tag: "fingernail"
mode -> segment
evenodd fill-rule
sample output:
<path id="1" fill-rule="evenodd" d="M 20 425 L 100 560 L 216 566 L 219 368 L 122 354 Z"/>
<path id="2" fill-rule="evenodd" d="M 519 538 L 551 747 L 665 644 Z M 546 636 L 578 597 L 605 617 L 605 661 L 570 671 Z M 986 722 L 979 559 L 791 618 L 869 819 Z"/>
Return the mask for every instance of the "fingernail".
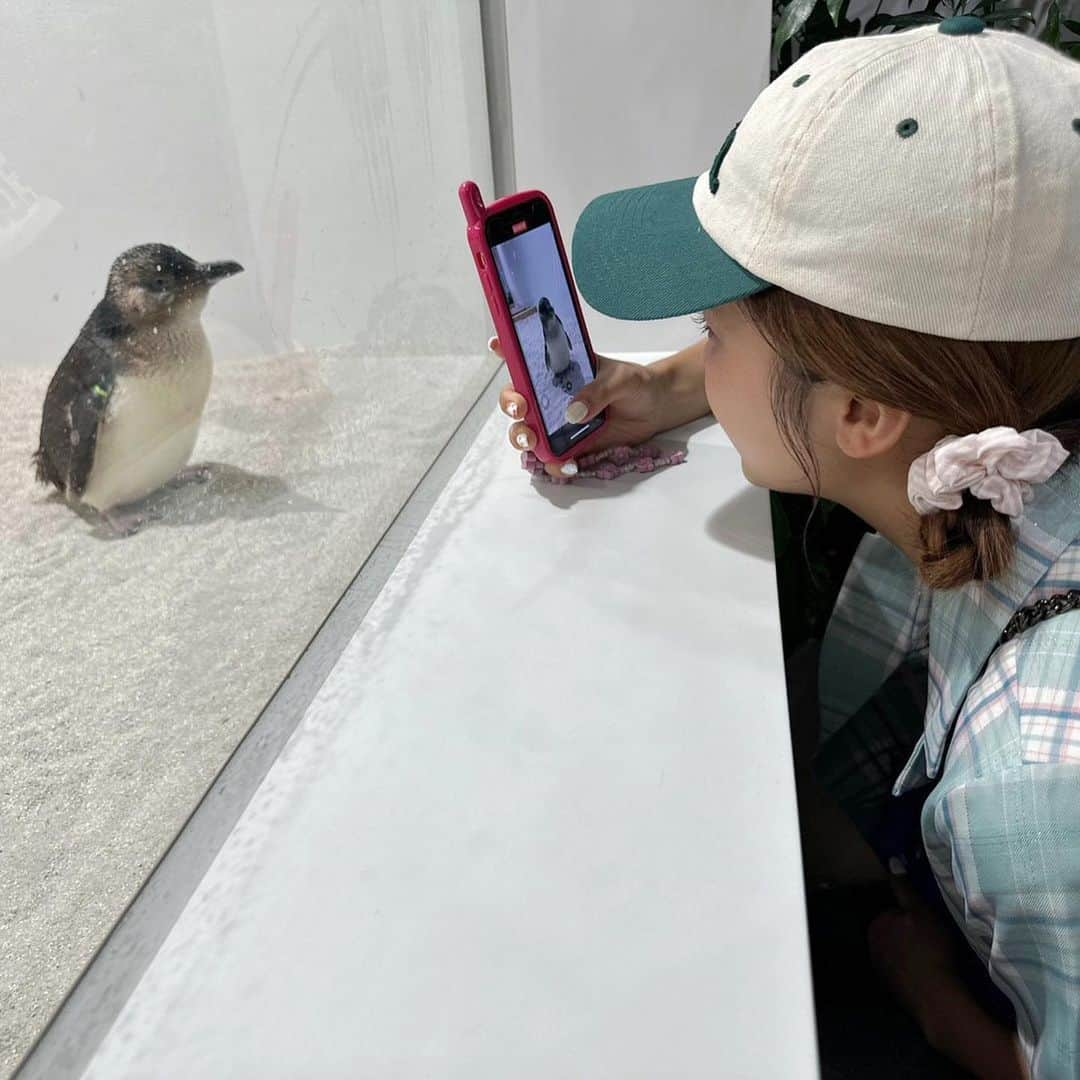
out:
<path id="1" fill-rule="evenodd" d="M 576 463 L 572 461 L 569 461 L 562 464 L 561 471 L 564 476 L 572 476 L 578 474 L 578 467 Z"/>
<path id="2" fill-rule="evenodd" d="M 565 418 L 568 423 L 578 423 L 582 421 L 587 414 L 588 409 L 585 403 L 580 401 L 575 401 L 570 404 L 567 409 L 565 414 Z"/>
<path id="3" fill-rule="evenodd" d="M 517 402 L 513 401 L 509 401 L 507 405 L 507 411 L 511 416 L 516 417 L 519 410 Z"/>
<path id="4" fill-rule="evenodd" d="M 523 432 L 519 432 L 515 439 L 516 444 L 524 449 L 527 449 L 529 443 L 527 435 Z"/>
<path id="5" fill-rule="evenodd" d="M 896 856 L 891 856 L 888 861 L 888 867 L 891 874 L 899 876 L 906 876 L 907 872 L 906 868 L 902 860 Z"/>
<path id="6" fill-rule="evenodd" d="M 490 351 L 494 351 L 494 346 L 497 341 L 497 336 L 492 336 L 488 339 L 487 346 Z"/>

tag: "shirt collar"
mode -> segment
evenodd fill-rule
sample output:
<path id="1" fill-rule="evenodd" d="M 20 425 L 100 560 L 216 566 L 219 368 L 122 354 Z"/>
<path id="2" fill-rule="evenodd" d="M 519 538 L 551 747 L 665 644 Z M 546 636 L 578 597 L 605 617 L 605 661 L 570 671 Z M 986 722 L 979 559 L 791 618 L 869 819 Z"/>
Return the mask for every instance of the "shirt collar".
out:
<path id="1" fill-rule="evenodd" d="M 900 791 L 922 752 L 926 778 L 938 776 L 949 730 L 971 686 L 980 675 L 1008 621 L 1080 532 L 1080 464 L 1073 458 L 1044 483 L 1033 486 L 1031 497 L 1017 523 L 1016 554 L 1008 574 L 988 583 L 974 581 L 956 589 L 935 591 L 931 594 L 929 638 L 929 682 L 924 737 L 895 785 Z"/>

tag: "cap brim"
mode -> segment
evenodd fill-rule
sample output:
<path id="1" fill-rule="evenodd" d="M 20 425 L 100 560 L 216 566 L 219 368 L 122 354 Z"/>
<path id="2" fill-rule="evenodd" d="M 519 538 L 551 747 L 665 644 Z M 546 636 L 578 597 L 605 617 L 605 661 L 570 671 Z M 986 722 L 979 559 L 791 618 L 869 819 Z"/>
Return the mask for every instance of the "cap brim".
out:
<path id="1" fill-rule="evenodd" d="M 573 233 L 571 260 L 579 292 L 593 308 L 612 317 L 629 320 L 647 320 L 681 316 L 725 304 L 770 287 L 770 283 L 756 277 L 728 256 L 701 226 L 691 199 L 697 176 L 608 193 L 593 199 L 583 211 Z"/>

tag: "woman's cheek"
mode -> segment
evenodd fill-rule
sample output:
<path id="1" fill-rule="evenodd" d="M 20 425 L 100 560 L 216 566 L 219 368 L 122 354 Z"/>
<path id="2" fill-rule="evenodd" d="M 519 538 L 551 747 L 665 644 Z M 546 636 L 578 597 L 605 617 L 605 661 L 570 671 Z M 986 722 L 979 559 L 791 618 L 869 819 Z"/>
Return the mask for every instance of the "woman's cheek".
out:
<path id="1" fill-rule="evenodd" d="M 747 480 L 754 485 L 788 490 L 798 481 L 792 470 L 790 456 L 783 448 L 773 420 L 767 379 L 757 363 L 751 358 L 737 354 L 722 356 L 711 350 L 706 353 L 705 374 L 706 396 L 714 416 L 724 429 L 740 457 L 742 471 Z"/>
<path id="2" fill-rule="evenodd" d="M 732 405 L 730 387 L 725 385 L 723 361 L 718 357 L 716 344 L 710 341 L 705 356 L 705 390 L 708 403 L 716 420 L 726 429 Z"/>
<path id="3" fill-rule="evenodd" d="M 715 372 L 715 365 L 707 359 L 705 365 L 705 390 L 707 401 L 715 419 L 722 424 L 723 422 L 721 406 L 721 400 Z"/>
<path id="4" fill-rule="evenodd" d="M 737 357 L 720 355 L 719 347 L 714 345 L 706 352 L 705 369 L 705 385 L 706 397 L 713 414 L 739 452 L 745 454 L 753 440 L 754 420 L 752 414 L 752 404 L 748 399 L 747 387 Z"/>

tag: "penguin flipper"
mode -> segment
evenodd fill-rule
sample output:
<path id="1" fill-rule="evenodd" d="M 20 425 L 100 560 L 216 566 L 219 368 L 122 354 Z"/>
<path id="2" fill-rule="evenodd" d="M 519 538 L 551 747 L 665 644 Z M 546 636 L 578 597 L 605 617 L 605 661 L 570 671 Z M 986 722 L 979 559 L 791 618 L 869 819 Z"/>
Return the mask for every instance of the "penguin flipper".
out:
<path id="1" fill-rule="evenodd" d="M 39 448 L 33 456 L 38 481 L 51 483 L 64 493 L 81 496 L 85 490 L 93 463 L 98 431 L 105 414 L 115 381 L 112 366 L 106 353 L 84 339 L 76 343 L 65 357 L 50 382 L 43 409 Z"/>
<path id="2" fill-rule="evenodd" d="M 68 437 L 70 445 L 70 452 L 66 483 L 67 490 L 70 494 L 81 497 L 86 489 L 94 459 L 98 431 L 105 413 L 112 387 L 111 382 L 107 388 L 99 382 L 90 387 L 81 389 L 72 402 Z"/>

